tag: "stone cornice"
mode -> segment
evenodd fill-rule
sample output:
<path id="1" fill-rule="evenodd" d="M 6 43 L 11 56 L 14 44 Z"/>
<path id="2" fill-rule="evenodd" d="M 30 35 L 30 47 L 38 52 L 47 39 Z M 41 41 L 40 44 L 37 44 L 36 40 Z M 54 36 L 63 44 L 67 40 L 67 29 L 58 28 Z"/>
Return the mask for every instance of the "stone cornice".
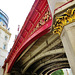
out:
<path id="1" fill-rule="evenodd" d="M 4 49 L 0 48 L 2 51 L 9 52 L 5 49 Z"/>
<path id="2" fill-rule="evenodd" d="M 67 9 L 72 6 L 75 5 L 75 1 L 73 1 L 69 3 L 56 10 L 55 8 L 55 15 L 61 12 L 66 9 Z"/>
<path id="3" fill-rule="evenodd" d="M 1 29 L 10 36 L 11 36 L 11 34 L 8 30 L 1 26 L 0 25 L 0 29 Z"/>

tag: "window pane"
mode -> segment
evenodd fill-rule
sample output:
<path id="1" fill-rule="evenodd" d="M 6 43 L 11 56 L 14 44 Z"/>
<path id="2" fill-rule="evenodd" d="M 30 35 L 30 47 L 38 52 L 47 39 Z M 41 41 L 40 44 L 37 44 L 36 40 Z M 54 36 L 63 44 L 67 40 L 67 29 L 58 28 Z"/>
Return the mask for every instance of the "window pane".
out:
<path id="1" fill-rule="evenodd" d="M 7 40 L 7 36 L 5 36 L 5 40 Z"/>
<path id="2" fill-rule="evenodd" d="M 4 43 L 3 48 L 4 49 L 6 49 L 6 45 Z"/>

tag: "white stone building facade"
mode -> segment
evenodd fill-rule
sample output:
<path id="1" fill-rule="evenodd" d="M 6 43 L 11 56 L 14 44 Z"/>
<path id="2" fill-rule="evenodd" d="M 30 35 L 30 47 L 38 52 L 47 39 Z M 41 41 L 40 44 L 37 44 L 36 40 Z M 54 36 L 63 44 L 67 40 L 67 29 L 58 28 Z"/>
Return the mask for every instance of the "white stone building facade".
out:
<path id="1" fill-rule="evenodd" d="M 7 49 L 9 40 L 10 40 L 11 33 L 9 31 L 6 27 L 6 25 L 5 27 L 1 21 L 0 23 L 0 75 L 3 75 L 2 67 L 4 63 L 4 61 L 8 53 Z"/>

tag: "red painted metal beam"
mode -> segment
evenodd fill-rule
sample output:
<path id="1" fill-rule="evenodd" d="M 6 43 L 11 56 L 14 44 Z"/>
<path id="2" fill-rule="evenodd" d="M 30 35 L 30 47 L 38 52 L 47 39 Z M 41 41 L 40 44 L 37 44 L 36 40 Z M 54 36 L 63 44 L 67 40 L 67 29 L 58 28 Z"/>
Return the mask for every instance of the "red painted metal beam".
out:
<path id="1" fill-rule="evenodd" d="M 10 71 L 14 63 L 20 54 L 34 41 L 40 37 L 44 35 L 50 31 L 49 28 L 50 26 L 51 28 L 52 22 L 52 17 L 50 13 L 51 20 L 50 20 L 45 24 L 38 29 L 31 35 L 30 35 L 32 31 L 33 33 L 33 29 L 34 30 L 36 26 L 45 14 L 48 10 L 49 6 L 48 5 L 47 0 L 36 0 L 27 18 L 18 36 L 9 54 L 7 58 L 3 67 L 7 66 L 6 65 L 6 63 L 8 63 L 8 67 L 7 72 L 11 72 Z M 27 36 L 26 34 L 25 39 L 24 37 L 23 39 L 24 35 L 22 36 L 23 33 L 26 33 L 27 31 Z M 28 31 L 27 25 L 28 27 L 28 25 L 32 27 L 31 31 L 30 28 Z M 17 45 L 18 41 L 19 41 L 21 45 L 18 47 L 16 47 L 20 44 Z"/>

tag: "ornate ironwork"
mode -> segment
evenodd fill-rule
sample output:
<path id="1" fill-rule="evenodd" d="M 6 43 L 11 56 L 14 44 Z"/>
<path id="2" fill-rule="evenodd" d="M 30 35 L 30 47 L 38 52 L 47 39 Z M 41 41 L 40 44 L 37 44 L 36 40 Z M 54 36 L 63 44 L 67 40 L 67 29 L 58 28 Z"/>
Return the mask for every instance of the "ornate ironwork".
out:
<path id="1" fill-rule="evenodd" d="M 42 18 L 38 23 L 31 33 L 32 34 L 38 29 L 45 24 L 46 24 L 46 21 L 47 23 L 50 19 L 51 21 L 51 18 L 49 10 L 48 10 Z"/>
<path id="2" fill-rule="evenodd" d="M 58 34 L 60 35 L 62 31 L 64 26 L 69 24 L 75 21 L 75 8 L 73 9 L 69 9 L 65 12 L 64 13 L 64 14 L 59 17 L 55 17 L 56 20 L 54 25 L 53 26 L 53 33 Z"/>

